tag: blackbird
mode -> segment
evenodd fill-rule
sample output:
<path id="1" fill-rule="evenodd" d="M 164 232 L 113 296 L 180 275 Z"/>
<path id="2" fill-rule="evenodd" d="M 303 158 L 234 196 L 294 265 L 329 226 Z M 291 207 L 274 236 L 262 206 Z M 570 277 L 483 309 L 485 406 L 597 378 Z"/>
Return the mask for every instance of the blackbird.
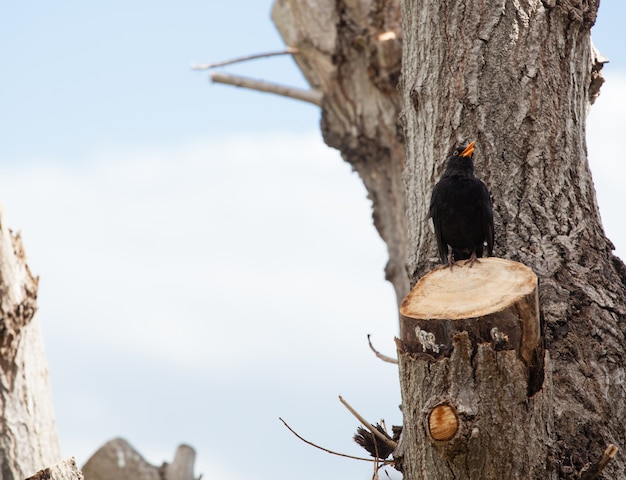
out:
<path id="1" fill-rule="evenodd" d="M 433 189 L 429 211 L 429 216 L 433 221 L 439 254 L 443 263 L 452 266 L 457 260 L 470 259 L 470 268 L 477 259 L 482 257 L 485 241 L 487 245 L 487 257 L 493 254 L 494 233 L 493 214 L 490 194 L 485 184 L 474 175 L 473 154 L 475 142 L 471 142 L 468 146 L 456 148 L 448 160 L 443 176 Z"/>

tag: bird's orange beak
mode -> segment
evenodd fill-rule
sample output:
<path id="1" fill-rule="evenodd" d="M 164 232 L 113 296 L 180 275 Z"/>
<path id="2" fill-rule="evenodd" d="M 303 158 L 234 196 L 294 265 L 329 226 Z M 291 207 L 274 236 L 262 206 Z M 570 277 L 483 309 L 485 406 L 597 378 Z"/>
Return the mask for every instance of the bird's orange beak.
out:
<path id="1" fill-rule="evenodd" d="M 464 157 L 468 157 L 472 156 L 474 150 L 475 142 L 476 141 L 473 141 L 461 152 L 459 156 Z"/>

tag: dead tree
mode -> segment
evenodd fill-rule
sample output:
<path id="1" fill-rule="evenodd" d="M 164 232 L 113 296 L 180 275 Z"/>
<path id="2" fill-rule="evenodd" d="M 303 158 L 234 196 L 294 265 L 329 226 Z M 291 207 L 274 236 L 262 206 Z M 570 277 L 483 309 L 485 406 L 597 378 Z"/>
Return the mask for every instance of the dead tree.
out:
<path id="1" fill-rule="evenodd" d="M 28 268 L 20 236 L 11 234 L 0 209 L 0 420 L 0 478 L 7 480 L 23 479 L 43 468 L 60 462 L 60 454 L 49 382 L 48 369 L 39 324 L 35 317 L 38 278 L 34 277 Z"/>
<path id="2" fill-rule="evenodd" d="M 2 414 L 0 421 L 0 480 L 44 479 L 63 480 L 81 480 L 83 476 L 76 466 L 73 458 L 61 461 L 59 445 L 54 417 L 49 381 L 49 374 L 39 325 L 35 318 L 38 278 L 32 275 L 28 267 L 21 237 L 12 233 L 6 224 L 0 208 L 0 410 Z M 115 439 L 103 446 L 85 465 L 85 473 L 89 478 L 110 479 L 135 478 L 177 480 L 193 480 L 195 451 L 187 445 L 179 445 L 173 462 L 157 467 L 147 464 L 129 444 L 121 439 Z"/>
<path id="3" fill-rule="evenodd" d="M 539 457 L 521 461 L 533 469 L 513 471 L 511 454 L 491 459 L 491 472 L 501 469 L 498 478 L 519 478 L 531 471 L 532 478 L 581 478 L 609 444 L 625 446 L 624 323 L 626 316 L 626 267 L 615 255 L 601 225 L 586 154 L 585 129 L 586 114 L 602 83 L 599 73 L 604 61 L 591 45 L 590 30 L 596 18 L 598 1 L 543 0 L 442 2 L 437 0 L 362 0 L 276 0 L 272 16 L 287 45 L 299 52 L 293 56 L 313 89 L 321 92 L 322 130 L 326 144 L 336 147 L 361 176 L 372 200 L 374 223 L 389 249 L 387 277 L 394 285 L 399 304 L 413 285 L 436 265 L 436 246 L 426 220 L 429 195 L 452 145 L 476 139 L 476 168 L 493 193 L 496 228 L 496 256 L 526 264 L 537 275 L 539 306 L 543 315 L 546 350 L 545 375 L 538 390 L 551 413 L 538 417 L 529 412 L 527 422 L 544 421 L 546 432 L 512 437 L 511 452 L 526 451 L 519 442 L 532 442 Z M 408 478 L 448 478 L 443 470 L 457 464 L 454 478 L 482 478 L 471 461 L 459 467 L 466 444 L 440 448 L 447 457 L 419 458 L 428 465 L 417 465 L 419 443 L 404 442 L 398 456 Z M 400 374 L 404 410 L 410 408 L 413 391 L 407 379 L 416 362 L 431 362 L 433 368 L 466 354 L 473 370 L 489 367 L 497 350 L 482 339 L 473 341 L 459 334 L 450 338 L 449 357 L 426 359 L 415 354 L 410 362 L 401 359 Z M 605 468 L 607 478 L 622 478 L 626 473 L 626 461 L 618 456 Z M 415 425 L 405 411 L 405 434 L 417 442 L 416 430 L 429 427 Z M 529 388 L 525 402 L 538 391 Z"/>

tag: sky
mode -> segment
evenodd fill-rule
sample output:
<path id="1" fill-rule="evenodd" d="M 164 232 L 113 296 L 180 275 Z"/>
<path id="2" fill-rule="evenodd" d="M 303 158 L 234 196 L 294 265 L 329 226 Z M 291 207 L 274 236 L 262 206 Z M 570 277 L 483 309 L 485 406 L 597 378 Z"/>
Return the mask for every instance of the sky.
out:
<path id="1" fill-rule="evenodd" d="M 358 424 L 336 399 L 340 394 L 369 420 L 400 424 L 397 369 L 376 359 L 367 348 L 367 333 L 382 352 L 394 355 L 397 324 L 395 297 L 383 274 L 387 253 L 371 223 L 371 206 L 358 176 L 320 139 L 318 107 L 289 99 L 209 83 L 207 73 L 190 71 L 191 65 L 284 48 L 269 16 L 271 1 L 132 1 L 84 2 L 61 0 L 57 2 L 4 2 L 0 4 L 0 201 L 10 226 L 22 234 L 31 270 L 40 277 L 38 320 L 42 327 L 50 368 L 57 423 L 63 456 L 75 456 L 80 466 L 107 440 L 123 436 L 153 465 L 172 460 L 177 444 L 186 443 L 197 449 L 196 474 L 229 480 L 337 477 L 360 480 L 371 476 L 371 465 L 331 456 L 301 443 L 280 424 L 279 415 L 306 438 L 334 450 L 361 456 L 362 451 L 350 440 Z M 588 152 L 604 226 L 620 257 L 626 255 L 626 230 L 623 225 L 626 121 L 626 59 L 620 40 L 626 4 L 604 0 L 593 35 L 597 48 L 612 61 L 603 69 L 607 82 L 588 119 Z M 279 57 L 232 66 L 224 71 L 305 88 L 305 83 L 291 59 Z"/>

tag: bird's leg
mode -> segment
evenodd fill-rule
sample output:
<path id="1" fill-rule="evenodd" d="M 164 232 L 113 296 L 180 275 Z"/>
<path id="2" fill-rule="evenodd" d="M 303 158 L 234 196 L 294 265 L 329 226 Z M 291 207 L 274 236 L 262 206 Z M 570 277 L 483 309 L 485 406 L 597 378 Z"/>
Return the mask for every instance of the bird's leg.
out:
<path id="1" fill-rule="evenodd" d="M 455 262 L 454 259 L 453 253 L 451 251 L 448 256 L 448 265 L 450 269 L 451 272 L 453 267 L 453 266 Z"/>
<path id="2" fill-rule="evenodd" d="M 472 267 L 474 263 L 481 263 L 478 259 L 476 255 L 476 254 L 475 250 L 471 255 L 469 259 L 469 268 L 471 268 Z"/>

